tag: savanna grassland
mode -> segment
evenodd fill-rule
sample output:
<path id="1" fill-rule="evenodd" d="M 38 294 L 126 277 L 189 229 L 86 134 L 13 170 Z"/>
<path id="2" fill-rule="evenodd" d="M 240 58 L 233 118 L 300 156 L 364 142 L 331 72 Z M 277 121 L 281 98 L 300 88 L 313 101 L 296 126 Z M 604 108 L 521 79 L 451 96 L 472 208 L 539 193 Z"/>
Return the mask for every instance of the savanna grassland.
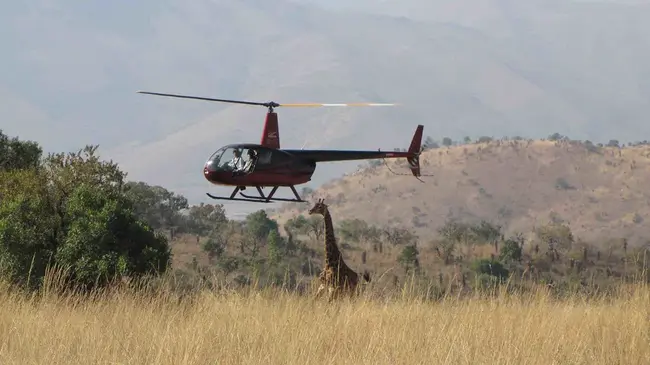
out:
<path id="1" fill-rule="evenodd" d="M 548 289 L 541 287 L 526 293 L 509 292 L 505 289 L 464 298 L 449 296 L 428 301 L 406 284 L 402 292 L 380 293 L 369 288 L 358 298 L 330 304 L 280 289 L 198 291 L 182 299 L 161 287 L 153 292 L 122 287 L 104 291 L 92 298 L 59 294 L 51 288 L 33 296 L 9 292 L 4 285 L 0 293 L 0 364 L 359 364 L 646 364 L 650 362 L 650 288 L 641 284 L 621 286 L 608 296 L 554 298 Z"/>
<path id="2" fill-rule="evenodd" d="M 92 145 L 73 153 L 43 155 L 39 144 L 0 135 L 0 339 L 0 364 L 405 364 L 650 364 L 650 251 L 640 228 L 644 218 L 633 220 L 636 243 L 615 233 L 602 243 L 586 241 L 572 231 L 572 225 L 557 216 L 527 232 L 510 232 L 499 221 L 450 219 L 422 234 L 408 224 L 381 224 L 339 217 L 337 202 L 331 206 L 338 244 L 346 263 L 357 272 L 368 270 L 371 278 L 358 299 L 329 303 L 312 299 L 316 277 L 323 267 L 323 217 L 296 215 L 280 223 L 261 209 L 242 220 L 228 220 L 223 205 L 202 204 L 190 206 L 184 196 L 140 181 L 129 181 L 116 163 L 101 160 Z M 559 189 L 572 195 L 578 189 L 559 183 Z M 602 157 L 597 146 L 586 147 Z M 612 174 L 613 169 L 603 169 L 601 175 Z"/>

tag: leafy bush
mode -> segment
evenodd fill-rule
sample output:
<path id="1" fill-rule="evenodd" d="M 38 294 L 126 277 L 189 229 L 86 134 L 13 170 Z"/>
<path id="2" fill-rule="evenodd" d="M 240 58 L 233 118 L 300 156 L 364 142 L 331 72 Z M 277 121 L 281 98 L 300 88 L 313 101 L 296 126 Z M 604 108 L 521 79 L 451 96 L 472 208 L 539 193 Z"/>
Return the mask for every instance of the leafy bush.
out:
<path id="1" fill-rule="evenodd" d="M 502 263 L 497 260 L 485 259 L 480 259 L 472 262 L 471 266 L 472 270 L 478 274 L 484 274 L 493 276 L 498 278 L 502 280 L 506 279 L 509 275 L 509 271 L 504 267 Z"/>
<path id="2" fill-rule="evenodd" d="M 95 154 L 97 147 L 90 145 L 75 153 L 49 154 L 45 159 L 40 160 L 40 147 L 33 142 L 22 142 L 16 139 L 9 139 L 0 132 L 0 151 L 5 151 L 0 166 L 0 272 L 4 278 L 17 284 L 39 287 L 49 264 L 67 270 L 72 284 L 87 288 L 104 285 L 117 276 L 138 276 L 155 273 L 164 273 L 169 266 L 171 255 L 166 238 L 154 232 L 151 227 L 136 214 L 133 200 L 124 191 L 124 174 L 112 161 L 101 161 Z"/>
<path id="3" fill-rule="evenodd" d="M 522 257 L 522 249 L 520 243 L 517 239 L 510 238 L 505 241 L 502 246 L 499 257 L 500 261 L 509 262 L 520 261 Z"/>

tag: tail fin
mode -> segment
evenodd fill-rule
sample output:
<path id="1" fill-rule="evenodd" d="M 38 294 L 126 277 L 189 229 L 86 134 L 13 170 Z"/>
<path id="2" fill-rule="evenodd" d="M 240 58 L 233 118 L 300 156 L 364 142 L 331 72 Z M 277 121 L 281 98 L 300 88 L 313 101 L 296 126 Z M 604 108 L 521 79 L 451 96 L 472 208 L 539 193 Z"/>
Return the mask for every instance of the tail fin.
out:
<path id="1" fill-rule="evenodd" d="M 417 177 L 421 176 L 420 166 L 419 161 L 419 157 L 421 150 L 421 146 L 423 134 L 423 125 L 418 125 L 415 132 L 408 150 L 409 157 L 406 158 L 410 166 L 410 169 L 413 175 Z"/>
<path id="2" fill-rule="evenodd" d="M 268 112 L 266 118 L 262 136 L 261 141 L 261 145 L 265 147 L 279 149 L 280 147 L 280 142 L 278 120 L 277 114 L 274 112 Z"/>

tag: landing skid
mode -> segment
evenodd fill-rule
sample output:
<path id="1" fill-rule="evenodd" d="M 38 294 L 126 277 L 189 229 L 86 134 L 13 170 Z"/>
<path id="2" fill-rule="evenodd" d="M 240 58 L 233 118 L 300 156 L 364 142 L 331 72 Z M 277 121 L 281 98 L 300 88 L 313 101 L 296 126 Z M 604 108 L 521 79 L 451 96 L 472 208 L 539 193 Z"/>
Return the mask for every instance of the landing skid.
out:
<path id="1" fill-rule="evenodd" d="M 283 202 L 308 202 L 301 199 L 298 193 L 293 185 L 288 186 L 292 191 L 296 199 L 278 198 L 273 197 L 277 190 L 278 190 L 279 186 L 274 186 L 268 196 L 265 196 L 260 186 L 255 186 L 260 196 L 252 196 L 244 194 L 240 191 L 245 189 L 245 187 L 241 186 L 236 187 L 231 194 L 230 197 L 223 197 L 211 195 L 210 193 L 206 193 L 209 197 L 216 200 L 220 200 L 243 201 L 260 203 Z M 238 192 L 243 198 L 235 197 Z"/>

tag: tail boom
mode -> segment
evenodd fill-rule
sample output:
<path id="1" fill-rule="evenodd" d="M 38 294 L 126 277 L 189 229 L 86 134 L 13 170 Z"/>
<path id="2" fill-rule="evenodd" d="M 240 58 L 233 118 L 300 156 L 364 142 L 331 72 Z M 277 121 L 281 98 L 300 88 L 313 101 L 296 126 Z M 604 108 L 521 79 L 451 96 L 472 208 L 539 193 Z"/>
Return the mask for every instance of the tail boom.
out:
<path id="1" fill-rule="evenodd" d="M 423 134 L 423 125 L 418 125 L 412 139 L 411 143 L 407 152 L 396 151 L 392 152 L 374 151 L 335 150 L 304 150 L 284 149 L 283 151 L 299 158 L 313 163 L 322 162 L 348 161 L 355 160 L 383 159 L 386 158 L 406 158 L 409 164 L 409 167 L 413 176 L 420 177 L 421 173 L 419 158 L 421 151 L 421 145 Z"/>

